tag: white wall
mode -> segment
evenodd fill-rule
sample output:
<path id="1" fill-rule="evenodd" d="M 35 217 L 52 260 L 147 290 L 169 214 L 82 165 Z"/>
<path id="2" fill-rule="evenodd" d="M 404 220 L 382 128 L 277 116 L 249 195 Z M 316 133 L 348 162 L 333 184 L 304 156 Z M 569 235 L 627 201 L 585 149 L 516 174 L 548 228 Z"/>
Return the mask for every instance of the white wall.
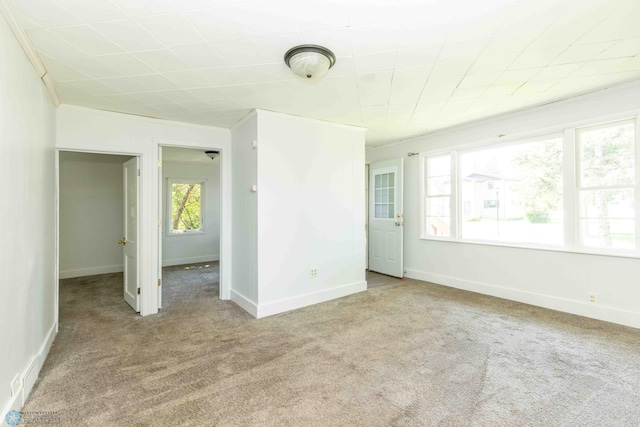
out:
<path id="1" fill-rule="evenodd" d="M 248 200 L 251 207 L 257 209 L 257 298 L 250 301 L 258 304 L 248 310 L 258 317 L 270 315 L 366 290 L 365 272 L 364 149 L 364 129 L 257 110 L 257 168 L 252 166 L 254 155 L 250 147 L 252 123 L 245 124 L 247 133 L 232 142 L 243 154 L 248 170 L 257 170 L 257 207 L 250 189 L 254 175 L 248 171 L 240 183 L 234 181 L 234 188 Z M 235 157 L 234 172 L 242 159 L 239 152 Z M 255 220 L 252 213 L 246 214 L 247 223 L 253 224 Z M 310 277 L 310 268 L 318 269 L 318 277 Z M 241 306 L 248 301 L 240 301 Z M 234 232 L 238 231 L 236 222 Z"/>
<path id="2" fill-rule="evenodd" d="M 141 182 L 141 201 L 140 210 L 141 220 L 140 249 L 142 266 L 141 271 L 141 315 L 155 314 L 158 310 L 157 282 L 160 272 L 160 255 L 158 249 L 159 237 L 158 221 L 162 214 L 159 188 L 161 180 L 158 166 L 159 154 L 159 146 L 166 145 L 220 150 L 222 162 L 222 179 L 221 184 L 222 198 L 221 219 L 222 223 L 231 223 L 231 166 L 230 131 L 226 129 L 180 123 L 63 105 L 59 107 L 57 114 L 57 135 L 56 148 L 63 150 L 69 150 L 103 152 L 115 154 L 140 155 Z M 223 227 L 221 238 L 221 298 L 228 299 L 231 279 L 231 227 Z M 229 202 L 225 203 L 227 197 Z"/>
<path id="3" fill-rule="evenodd" d="M 70 152 L 61 152 L 59 156 L 59 189 L 60 193 L 59 208 L 59 278 L 69 278 L 123 271 L 123 256 L 122 247 L 116 242 L 123 237 L 123 164 L 130 156 L 120 156 Z"/>
<path id="4" fill-rule="evenodd" d="M 253 142 L 257 140 L 257 112 L 253 112 L 232 130 L 233 170 L 233 212 L 234 216 L 233 231 L 233 282 L 231 296 L 233 301 L 255 316 L 258 299 L 258 259 L 257 248 L 258 240 L 257 233 L 258 221 L 257 217 L 258 213 L 257 194 L 251 190 L 253 185 L 257 185 L 257 147 L 253 149 Z"/>
<path id="5" fill-rule="evenodd" d="M 162 165 L 163 183 L 163 195 L 164 203 L 162 253 L 163 266 L 169 266 L 200 262 L 213 261 L 219 260 L 220 232 L 220 160 L 217 158 L 206 163 L 163 161 Z M 167 199 L 168 195 L 167 184 L 167 178 L 201 179 L 205 181 L 203 198 L 204 204 L 204 234 L 189 234 L 168 235 L 167 230 L 171 220 L 171 212 L 169 211 Z"/>
<path id="6" fill-rule="evenodd" d="M 0 417 L 4 416 L 9 409 L 19 409 L 35 380 L 56 332 L 55 317 L 55 156 L 54 151 L 55 129 L 55 109 L 43 84 L 2 16 L 0 17 L 0 175 L 3 185 L 0 219 L 2 226 L 2 242 L 0 246 L 0 336 L 2 340 L 0 347 Z M 17 373 L 21 382 L 25 378 L 25 388 L 12 398 L 10 383 Z"/>
<path id="7" fill-rule="evenodd" d="M 408 157 L 406 153 L 443 149 L 485 141 L 497 141 L 497 135 L 504 134 L 502 140 L 560 130 L 567 124 L 581 125 L 623 117 L 640 112 L 640 83 L 619 87 L 510 115 L 448 130 L 383 148 L 368 150 L 367 157 L 370 162 L 405 156 L 405 206 L 404 248 L 406 276 L 415 278 L 604 320 L 640 327 L 640 287 L 637 282 L 640 275 L 640 260 L 636 259 L 485 245 L 455 242 L 445 242 L 419 239 L 420 209 L 419 156 Z M 597 292 L 598 304 L 588 304 L 588 292 Z"/>

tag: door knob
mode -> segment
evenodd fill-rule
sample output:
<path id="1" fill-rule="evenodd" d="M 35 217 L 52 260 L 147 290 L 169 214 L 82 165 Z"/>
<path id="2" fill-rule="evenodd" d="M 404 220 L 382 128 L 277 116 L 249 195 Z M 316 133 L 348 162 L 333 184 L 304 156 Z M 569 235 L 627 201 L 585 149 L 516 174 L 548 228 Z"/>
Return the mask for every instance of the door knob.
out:
<path id="1" fill-rule="evenodd" d="M 127 241 L 126 238 L 123 237 L 122 239 L 117 241 L 117 243 L 122 245 L 126 245 Z"/>
<path id="2" fill-rule="evenodd" d="M 395 222 L 395 226 L 400 226 L 403 224 L 400 222 Z"/>

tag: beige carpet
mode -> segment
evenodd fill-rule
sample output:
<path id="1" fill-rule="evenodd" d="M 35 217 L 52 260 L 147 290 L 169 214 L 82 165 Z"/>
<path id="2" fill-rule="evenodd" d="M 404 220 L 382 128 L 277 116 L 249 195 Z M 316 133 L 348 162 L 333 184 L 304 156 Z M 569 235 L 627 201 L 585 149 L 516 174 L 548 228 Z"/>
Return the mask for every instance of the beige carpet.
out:
<path id="1" fill-rule="evenodd" d="M 171 285 L 165 275 L 166 307 L 159 315 L 140 318 L 122 301 L 121 278 L 116 274 L 61 281 L 61 329 L 24 411 L 58 411 L 63 425 L 122 426 L 636 426 L 640 425 L 640 331 L 521 304 L 405 279 L 359 294 L 257 321 L 230 302 L 218 301 L 217 263 L 205 268 L 171 271 Z"/>

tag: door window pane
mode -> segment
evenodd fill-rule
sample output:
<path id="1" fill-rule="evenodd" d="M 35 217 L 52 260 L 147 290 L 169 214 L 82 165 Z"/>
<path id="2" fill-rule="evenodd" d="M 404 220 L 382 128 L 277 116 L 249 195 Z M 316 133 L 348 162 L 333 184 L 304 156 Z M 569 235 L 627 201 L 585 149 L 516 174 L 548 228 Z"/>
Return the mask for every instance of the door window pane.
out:
<path id="1" fill-rule="evenodd" d="M 382 174 L 376 174 L 374 179 L 375 191 L 375 198 L 374 202 L 375 206 L 374 213 L 376 219 L 385 219 L 394 218 L 395 209 L 394 188 L 394 172 Z"/>

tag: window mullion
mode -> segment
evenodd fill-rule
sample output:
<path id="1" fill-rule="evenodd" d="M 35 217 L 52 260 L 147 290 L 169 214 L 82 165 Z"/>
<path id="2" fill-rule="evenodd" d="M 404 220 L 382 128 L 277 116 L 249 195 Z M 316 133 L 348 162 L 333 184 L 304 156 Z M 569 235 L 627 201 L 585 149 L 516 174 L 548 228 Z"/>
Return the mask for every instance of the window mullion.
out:
<path id="1" fill-rule="evenodd" d="M 460 216 L 459 209 L 461 205 L 459 201 L 460 195 L 459 189 L 458 164 L 458 152 L 453 150 L 450 154 L 451 162 L 450 178 L 451 186 L 450 209 L 451 238 L 455 240 L 460 240 Z"/>
<path id="2" fill-rule="evenodd" d="M 635 121 L 635 147 L 634 145 L 635 153 L 635 189 L 634 194 L 635 200 L 635 244 L 636 242 L 635 249 L 640 251 L 640 116 L 636 116 Z"/>
<path id="3" fill-rule="evenodd" d="M 578 151 L 576 147 L 576 128 L 564 129 L 563 136 L 563 201 L 564 223 L 564 242 L 565 246 L 572 248 L 577 246 L 579 241 L 579 221 L 578 216 L 580 211 L 578 204 L 578 188 L 577 175 Z"/>

